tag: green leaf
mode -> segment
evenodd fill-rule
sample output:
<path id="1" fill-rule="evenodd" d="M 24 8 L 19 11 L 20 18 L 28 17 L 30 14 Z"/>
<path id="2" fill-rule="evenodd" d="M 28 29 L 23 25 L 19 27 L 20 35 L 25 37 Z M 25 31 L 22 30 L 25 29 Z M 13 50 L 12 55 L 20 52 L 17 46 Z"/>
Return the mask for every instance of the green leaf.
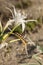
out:
<path id="1" fill-rule="evenodd" d="M 2 42 L 3 36 L 0 36 L 0 44 Z"/>
<path id="2" fill-rule="evenodd" d="M 29 22 L 27 23 L 26 24 L 26 29 L 31 31 L 32 30 L 34 29 L 36 25 L 35 26 L 35 22 Z"/>
<path id="3" fill-rule="evenodd" d="M 15 29 L 15 32 L 22 33 L 22 28 L 23 27 L 19 26 Z"/>

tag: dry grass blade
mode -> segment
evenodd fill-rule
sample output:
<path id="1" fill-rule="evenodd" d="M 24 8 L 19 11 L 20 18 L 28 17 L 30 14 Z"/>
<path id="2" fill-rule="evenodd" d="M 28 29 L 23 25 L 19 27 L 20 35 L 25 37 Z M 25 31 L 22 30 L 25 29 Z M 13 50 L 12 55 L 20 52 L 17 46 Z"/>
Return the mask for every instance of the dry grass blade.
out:
<path id="1" fill-rule="evenodd" d="M 43 64 L 41 62 L 42 58 L 37 56 L 37 54 L 32 56 L 34 57 L 33 58 L 41 65 Z"/>
<path id="2" fill-rule="evenodd" d="M 24 51 L 24 48 L 28 57 L 27 46 L 27 42 L 23 37 L 21 34 L 17 33 L 14 34 L 14 35 L 19 38 L 22 42 L 23 47 L 22 52 Z"/>
<path id="3" fill-rule="evenodd" d="M 24 51 L 24 48 L 26 53 L 26 54 L 29 58 L 28 51 L 27 45 L 30 45 L 28 46 L 32 45 L 36 46 L 34 42 L 32 42 L 32 41 L 29 37 L 29 41 L 28 41 L 25 39 L 24 38 L 21 34 L 17 33 L 14 34 L 14 35 L 19 38 L 22 42 L 23 48 L 22 50 Z"/>
<path id="4" fill-rule="evenodd" d="M 20 40 L 21 39 L 17 39 L 9 41 L 9 43 L 15 42 Z"/>

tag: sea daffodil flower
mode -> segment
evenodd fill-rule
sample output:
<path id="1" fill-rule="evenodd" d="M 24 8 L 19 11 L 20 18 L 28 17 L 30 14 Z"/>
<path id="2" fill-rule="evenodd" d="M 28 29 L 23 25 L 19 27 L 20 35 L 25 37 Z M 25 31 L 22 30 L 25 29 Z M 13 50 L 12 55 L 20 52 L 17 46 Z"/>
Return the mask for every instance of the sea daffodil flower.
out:
<path id="1" fill-rule="evenodd" d="M 21 11 L 19 11 L 17 12 L 15 8 L 16 7 L 12 7 L 14 8 L 14 12 L 11 12 L 13 11 L 9 8 L 7 8 L 12 14 L 13 17 L 12 22 L 14 22 L 15 26 L 18 25 L 22 25 L 22 32 L 24 32 L 25 28 L 25 23 L 35 21 L 36 22 L 38 20 L 25 20 L 25 18 L 28 18 L 19 12 Z M 10 21 L 9 20 L 9 22 L 10 22 Z"/>

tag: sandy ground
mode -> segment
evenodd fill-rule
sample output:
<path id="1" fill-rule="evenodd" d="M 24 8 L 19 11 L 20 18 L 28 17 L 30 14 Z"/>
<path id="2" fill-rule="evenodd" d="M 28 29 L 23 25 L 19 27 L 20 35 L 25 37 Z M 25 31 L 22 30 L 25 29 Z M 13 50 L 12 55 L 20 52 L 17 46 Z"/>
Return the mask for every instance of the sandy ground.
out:
<path id="1" fill-rule="evenodd" d="M 9 46 L 7 48 L 6 47 L 0 50 L 0 65 L 25 65 L 26 64 L 29 65 L 30 62 L 31 64 L 37 64 L 37 65 L 40 65 L 34 58 L 31 58 L 32 55 L 35 53 L 33 51 L 31 51 L 32 52 L 32 54 L 29 54 L 29 57 L 28 58 L 24 49 L 24 52 L 22 53 L 21 49 L 22 50 L 22 48 L 23 48 L 21 44 L 19 44 L 19 42 L 11 43 L 11 44 L 9 44 Z M 38 33 L 35 33 L 33 34 L 32 32 L 31 35 L 28 36 L 28 37 L 30 36 L 30 37 L 33 41 L 38 41 L 38 43 L 40 44 L 40 46 L 42 46 L 43 47 L 43 31 L 42 30 L 43 30 L 43 26 L 41 27 L 40 30 L 38 31 Z M 43 59 L 43 56 L 41 54 L 40 57 L 42 57 L 42 59 Z M 42 65 L 43 65 L 43 60 L 41 61 L 42 62 Z M 8 39 L 12 39 L 12 37 Z M 19 49 L 19 51 L 17 49 Z M 13 38 L 14 39 L 14 38 Z M 27 39 L 27 38 L 26 38 Z M 39 40 L 39 41 L 38 40 Z"/>
<path id="2" fill-rule="evenodd" d="M 0 50 L 0 65 L 29 65 L 29 63 L 36 63 L 37 65 L 39 65 L 39 63 L 37 63 L 37 61 L 35 60 L 33 58 L 31 59 L 31 58 L 30 59 L 27 57 L 27 55 L 24 54 L 25 53 L 25 51 L 23 52 L 23 55 L 20 55 L 20 56 L 18 55 L 19 52 L 17 51 L 18 48 L 20 49 L 20 54 L 21 54 L 21 49 L 22 49 L 22 47 L 21 44 L 19 44 L 19 42 L 11 43 L 11 44 L 9 44 L 9 47 L 6 48 L 4 48 Z M 27 14 L 28 15 L 28 18 L 32 18 L 32 19 L 38 19 L 39 17 L 42 17 L 42 19 L 43 19 L 43 0 L 30 0 L 31 2 L 30 6 L 28 6 L 28 8 L 23 9 L 21 8 L 21 10 L 25 11 Z M 0 14 L 4 14 L 2 19 L 4 20 L 4 23 L 6 19 L 8 19 L 8 17 L 10 17 L 11 15 L 10 15 L 9 11 L 6 10 L 6 8 L 5 8 L 6 6 L 12 8 L 9 4 L 10 3 L 12 4 L 15 5 L 15 2 L 17 3 L 17 1 L 19 2 L 18 0 L 16 1 L 15 0 L 0 0 Z M 43 24 L 41 24 L 41 28 L 39 28 L 37 33 L 35 33 L 34 34 L 30 32 L 30 34 L 27 34 L 30 35 L 28 37 L 30 36 L 31 39 L 34 41 L 38 41 L 38 43 L 40 44 L 40 46 L 42 46 L 43 47 Z M 41 56 L 42 58 L 43 59 L 43 56 Z M 43 60 L 41 62 L 43 62 Z M 10 38 L 11 39 L 12 37 Z M 10 2 L 8 3 L 8 2 Z M 4 16 L 6 16 L 4 17 Z M 42 64 L 43 65 L 43 63 Z M 6 18 L 5 17 L 6 17 Z M 42 20 L 43 21 L 43 20 Z M 14 38 L 13 38 L 14 39 Z"/>

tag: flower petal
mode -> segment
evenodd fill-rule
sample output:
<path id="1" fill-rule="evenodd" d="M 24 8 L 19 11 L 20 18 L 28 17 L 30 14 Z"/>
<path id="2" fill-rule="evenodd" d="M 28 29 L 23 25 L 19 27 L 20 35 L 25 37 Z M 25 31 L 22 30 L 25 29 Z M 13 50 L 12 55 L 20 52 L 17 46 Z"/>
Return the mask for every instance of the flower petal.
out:
<path id="1" fill-rule="evenodd" d="M 33 19 L 31 20 L 27 20 L 24 22 L 36 22 L 38 21 Z"/>
<path id="2" fill-rule="evenodd" d="M 23 24 L 22 22 L 22 32 L 24 32 L 25 26 L 24 22 Z"/>
<path id="3" fill-rule="evenodd" d="M 6 25 L 5 24 L 4 31 L 5 31 L 8 26 L 9 26 L 10 24 L 11 26 L 14 21 L 14 19 L 10 20 L 9 20 Z"/>
<path id="4" fill-rule="evenodd" d="M 10 8 L 6 7 L 6 9 L 8 9 L 11 13 L 14 19 L 14 14 Z"/>
<path id="5" fill-rule="evenodd" d="M 4 42 L 0 44 L 0 49 L 1 49 L 6 46 L 8 46 L 8 43 Z"/>
<path id="6" fill-rule="evenodd" d="M 17 14 L 15 7 L 14 6 L 14 11 L 15 17 Z"/>

